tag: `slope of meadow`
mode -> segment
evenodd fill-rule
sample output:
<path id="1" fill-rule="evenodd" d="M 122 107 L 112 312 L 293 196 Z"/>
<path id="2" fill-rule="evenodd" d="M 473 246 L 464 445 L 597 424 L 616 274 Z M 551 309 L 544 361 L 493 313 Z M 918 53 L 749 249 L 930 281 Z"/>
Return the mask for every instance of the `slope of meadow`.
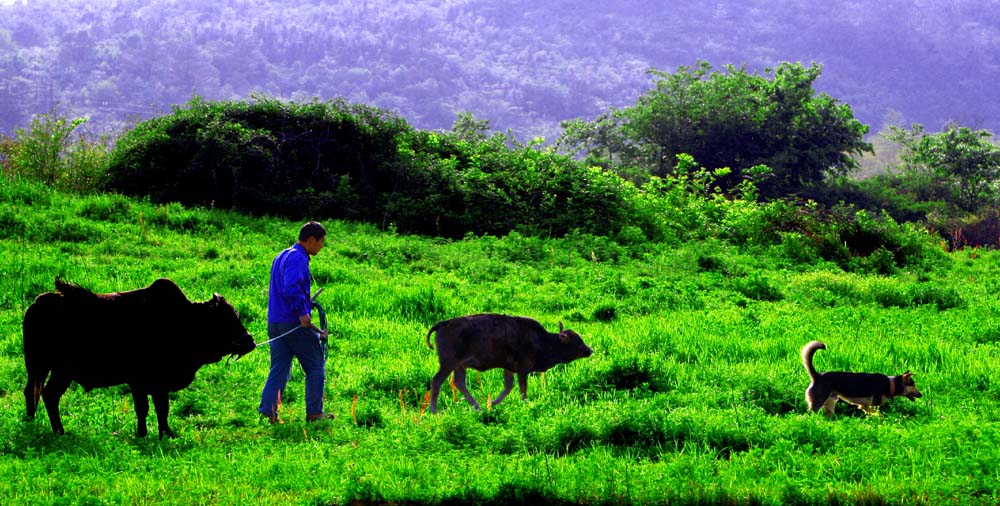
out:
<path id="1" fill-rule="evenodd" d="M 313 261 L 314 282 L 329 313 L 331 336 L 326 403 L 335 420 L 305 425 L 301 370 L 293 371 L 279 425 L 269 426 L 254 412 L 269 361 L 264 347 L 237 361 L 204 366 L 192 386 L 172 396 L 171 420 L 177 439 L 136 439 L 131 401 L 125 386 L 87 392 L 74 385 L 61 401 L 68 436 L 52 436 L 43 410 L 33 422 L 24 421 L 20 318 L 35 295 L 51 289 L 56 275 L 101 292 L 134 289 L 161 277 L 173 278 L 192 300 L 206 300 L 216 291 L 229 298 L 258 342 L 264 340 L 268 266 L 275 253 L 292 242 L 299 223 L 149 203 L 112 196 L 76 197 L 6 180 L 0 188 L 0 475 L 0 493 L 6 504 L 336 504 L 359 502 L 424 503 L 753 504 L 885 503 L 890 504 L 994 504 L 1000 499 L 997 359 L 1000 255 L 986 251 L 952 252 L 935 269 L 887 276 L 848 274 L 830 263 L 794 264 L 775 251 L 738 249 L 717 242 L 625 245 L 584 234 L 549 240 L 512 235 L 451 241 L 381 232 L 367 225 L 329 222 L 327 246 Z M 431 417 L 420 406 L 437 358 L 423 343 L 427 328 L 442 318 L 487 311 L 531 316 L 551 330 L 562 320 L 595 349 L 595 355 L 530 379 L 528 402 L 515 398 L 478 414 L 452 393 L 443 394 L 439 414 Z M 802 395 L 808 383 L 798 350 L 811 339 L 823 339 L 830 348 L 816 355 L 817 368 L 894 373 L 913 370 L 923 399 L 890 401 L 876 417 L 842 404 L 834 421 L 807 412 Z M 470 373 L 470 389 L 482 402 L 502 390 L 501 372 Z M 100 339 L 69 322 L 54 321 L 73 339 Z"/>

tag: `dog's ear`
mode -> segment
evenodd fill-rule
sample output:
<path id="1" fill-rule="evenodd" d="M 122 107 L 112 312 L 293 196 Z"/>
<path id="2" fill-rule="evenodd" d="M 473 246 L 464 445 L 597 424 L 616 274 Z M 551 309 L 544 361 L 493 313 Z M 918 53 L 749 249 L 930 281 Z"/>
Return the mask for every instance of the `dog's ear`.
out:
<path id="1" fill-rule="evenodd" d="M 902 376 L 905 378 L 910 378 L 914 375 L 908 370 L 905 372 L 904 372 Z"/>

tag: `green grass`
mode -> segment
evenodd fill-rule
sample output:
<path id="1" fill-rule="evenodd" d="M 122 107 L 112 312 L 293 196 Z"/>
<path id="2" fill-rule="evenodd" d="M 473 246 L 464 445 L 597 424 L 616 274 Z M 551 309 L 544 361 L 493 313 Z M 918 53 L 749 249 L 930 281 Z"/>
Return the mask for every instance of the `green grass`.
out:
<path id="1" fill-rule="evenodd" d="M 0 472 L 3 504 L 349 504 L 353 502 L 403 503 L 586 504 L 996 504 L 1000 479 L 1000 384 L 996 364 L 1000 349 L 1000 253 L 981 251 L 952 253 L 934 271 L 903 271 L 891 277 L 848 274 L 828 263 L 795 264 L 775 250 L 744 250 L 716 242 L 624 246 L 588 235 L 547 241 L 518 235 L 450 241 L 380 232 L 370 226 L 329 222 L 327 246 L 311 264 L 330 318 L 331 340 L 325 405 L 336 420 L 305 425 L 302 371 L 294 370 L 277 427 L 267 425 L 255 411 L 269 361 L 266 347 L 234 362 L 204 366 L 191 386 L 172 397 L 171 424 L 179 436 L 174 440 L 136 439 L 131 400 L 123 386 L 86 392 L 74 385 L 61 401 L 67 436 L 52 435 L 45 413 L 25 423 L 20 320 L 31 300 L 60 276 L 99 291 L 133 290 L 161 277 L 172 277 L 192 300 L 205 300 L 218 291 L 234 304 L 258 342 L 265 337 L 267 276 L 272 255 L 292 242 L 299 223 L 147 203 L 111 196 L 75 197 L 4 180 L 0 195 Z M 427 328 L 439 319 L 482 311 L 529 315 L 553 331 L 561 320 L 595 349 L 595 355 L 531 378 L 527 403 L 514 396 L 493 409 L 474 413 L 459 395 L 444 390 L 436 417 L 421 412 L 421 401 L 436 367 L 436 355 L 423 343 Z M 803 393 L 808 381 L 797 353 L 811 339 L 823 339 L 830 348 L 816 353 L 817 368 L 892 373 L 913 371 L 923 399 L 890 401 L 874 418 L 842 404 L 834 421 L 806 412 Z M 470 373 L 469 388 L 482 403 L 502 390 L 501 372 Z M 96 339 L 65 322 L 53 322 L 78 339 Z"/>

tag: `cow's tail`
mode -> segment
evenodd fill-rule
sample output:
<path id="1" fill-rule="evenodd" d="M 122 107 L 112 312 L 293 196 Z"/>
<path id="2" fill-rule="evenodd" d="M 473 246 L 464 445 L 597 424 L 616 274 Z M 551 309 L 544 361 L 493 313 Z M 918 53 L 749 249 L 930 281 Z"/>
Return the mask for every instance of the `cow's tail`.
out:
<path id="1" fill-rule="evenodd" d="M 24 392 L 26 404 L 26 415 L 28 419 L 32 419 L 40 403 L 43 386 L 51 370 L 49 355 L 52 351 L 49 347 L 57 343 L 48 342 L 46 331 L 46 326 L 51 324 L 47 309 L 56 302 L 59 296 L 54 294 L 43 294 L 31 305 L 25 313 L 22 326 L 23 348 L 23 353 L 27 378 Z"/>
<path id="2" fill-rule="evenodd" d="M 818 373 L 814 367 L 812 362 L 814 353 L 820 349 L 826 349 L 826 346 L 822 341 L 814 340 L 805 345 L 801 351 L 801 357 L 803 364 L 807 371 L 811 380 L 815 381 L 818 375 Z"/>
<path id="3" fill-rule="evenodd" d="M 446 321 L 441 321 L 432 326 L 429 330 L 426 336 L 426 341 L 428 348 L 433 350 L 434 348 L 430 341 L 430 336 L 438 330 Z"/>

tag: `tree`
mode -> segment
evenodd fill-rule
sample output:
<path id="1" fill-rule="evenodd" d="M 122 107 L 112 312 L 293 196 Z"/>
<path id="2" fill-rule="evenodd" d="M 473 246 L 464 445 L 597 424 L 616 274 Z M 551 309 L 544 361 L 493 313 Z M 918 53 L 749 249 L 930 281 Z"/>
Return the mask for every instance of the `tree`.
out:
<path id="1" fill-rule="evenodd" d="M 457 114 L 457 118 L 453 124 L 451 131 L 460 139 L 472 143 L 484 141 L 489 137 L 490 125 L 489 127 L 490 120 L 477 120 L 471 112 L 465 111 Z"/>
<path id="2" fill-rule="evenodd" d="M 687 153 L 709 168 L 730 168 L 733 172 L 717 181 L 723 189 L 733 188 L 742 181 L 751 167 L 766 165 L 773 170 L 769 178 L 758 183 L 763 197 L 775 197 L 802 192 L 821 182 L 829 175 L 847 174 L 858 167 L 851 155 L 871 151 L 871 146 L 862 139 L 868 128 L 853 118 L 851 108 L 824 94 L 816 94 L 811 85 L 821 74 L 821 66 L 814 64 L 807 69 L 800 64 L 784 63 L 762 75 L 726 65 L 724 72 L 713 71 L 710 63 L 700 62 L 696 68 L 681 67 L 673 74 L 651 69 L 651 74 L 657 78 L 655 88 L 640 97 L 636 104 L 600 117 L 589 127 L 573 122 L 559 144 L 589 151 L 626 167 L 641 166 L 651 175 L 664 176 L 672 170 L 680 153 Z"/>
<path id="3" fill-rule="evenodd" d="M 1000 176 L 1000 147 L 990 142 L 994 134 L 987 130 L 975 131 L 969 128 L 950 125 L 946 131 L 934 134 L 927 134 L 922 124 L 913 124 L 909 130 L 891 126 L 887 138 L 900 144 L 901 178 L 908 182 L 911 191 L 916 191 L 920 200 L 942 200 L 953 203 L 966 212 L 976 212 L 987 206 L 995 205 L 1000 196 L 997 181 Z"/>

